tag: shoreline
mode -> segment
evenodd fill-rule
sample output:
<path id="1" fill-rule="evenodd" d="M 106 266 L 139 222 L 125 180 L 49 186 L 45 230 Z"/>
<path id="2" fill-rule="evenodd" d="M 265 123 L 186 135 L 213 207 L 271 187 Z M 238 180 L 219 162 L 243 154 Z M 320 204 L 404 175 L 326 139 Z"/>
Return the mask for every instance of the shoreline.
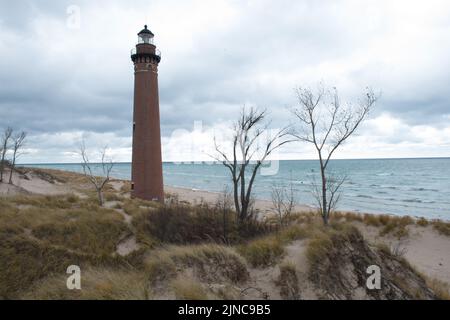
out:
<path id="1" fill-rule="evenodd" d="M 364 182 L 359 178 L 344 189 L 344 193 L 336 211 L 347 212 L 355 212 L 361 214 L 386 214 L 392 216 L 406 216 L 423 217 L 430 220 L 439 220 L 450 221 L 450 213 L 445 196 L 449 192 L 448 188 L 440 188 L 434 184 L 430 186 L 426 185 L 426 181 L 419 180 L 425 184 L 412 185 L 395 182 L 389 183 L 383 180 L 390 180 L 384 168 L 382 172 L 374 171 L 374 180 Z M 197 198 L 212 198 L 205 193 L 222 193 L 222 186 L 225 182 L 225 177 L 203 179 L 203 174 L 209 175 L 197 169 L 193 171 L 188 170 L 188 175 L 177 175 L 178 171 L 184 172 L 184 169 L 168 169 L 168 174 L 175 173 L 175 177 L 164 179 L 167 189 L 179 189 L 182 194 L 188 191 L 205 192 L 204 195 L 192 194 Z M 309 186 L 303 185 L 303 178 L 295 182 L 297 205 L 302 209 L 306 207 L 309 209 L 318 207 L 314 198 L 311 194 Z M 260 202 L 272 202 L 270 191 L 272 185 L 266 181 L 255 182 L 258 187 L 252 195 Z M 73 167 L 63 164 L 48 165 L 36 165 L 36 168 L 60 170 L 81 173 L 76 163 Z M 121 168 L 118 164 L 117 172 L 112 173 L 112 178 L 123 180 L 130 180 L 128 167 Z M 279 180 L 281 184 L 287 184 L 286 180 Z M 130 163 L 122 163 L 127 167 Z M 286 177 L 282 176 L 276 179 L 283 179 Z M 32 168 L 31 164 L 25 168 Z M 264 209 L 268 205 L 261 205 Z M 304 173 L 304 169 L 299 170 Z M 437 193 L 433 191 L 441 190 Z M 192 181 L 185 180 L 192 179 Z"/>
<path id="2" fill-rule="evenodd" d="M 165 185 L 164 187 L 166 192 L 170 194 L 178 194 L 179 200 L 188 202 L 195 205 L 202 202 L 206 202 L 210 204 L 214 204 L 217 200 L 221 193 L 217 192 L 179 187 L 169 186 Z M 255 209 L 259 211 L 262 215 L 270 214 L 274 214 L 273 205 L 272 201 L 268 200 L 255 198 L 254 203 Z M 293 210 L 295 212 L 308 212 L 312 211 L 316 209 L 307 205 L 301 204 L 296 204 Z"/>
<path id="3" fill-rule="evenodd" d="M 188 202 L 195 205 L 203 201 L 213 205 L 221 194 L 221 192 L 219 192 L 176 186 L 165 185 L 164 188 L 166 193 L 173 194 L 178 194 L 179 200 Z M 393 217 L 402 217 L 407 216 L 417 220 L 421 218 L 431 221 L 437 220 L 445 222 L 450 222 L 450 218 L 448 219 L 445 218 L 435 219 L 429 217 L 416 215 L 406 214 L 405 215 L 380 212 L 363 212 L 353 209 L 343 209 L 334 211 L 339 212 L 347 212 L 360 215 L 373 215 L 377 216 L 382 215 Z M 271 200 L 256 198 L 254 198 L 255 209 L 259 210 L 263 214 L 274 214 L 273 204 Z M 297 203 L 292 211 L 301 213 L 319 210 L 315 207 L 300 203 Z M 115 180 L 129 181 L 130 180 L 116 179 Z"/>
<path id="4" fill-rule="evenodd" d="M 178 194 L 179 199 L 193 204 L 197 204 L 204 201 L 210 204 L 215 204 L 219 196 L 222 192 L 178 186 L 164 185 L 165 192 Z M 450 217 L 441 217 L 435 218 L 423 215 L 418 215 L 413 213 L 407 214 L 397 214 L 380 211 L 377 212 L 361 211 L 357 209 L 337 209 L 336 212 L 347 212 L 360 215 L 384 215 L 392 217 L 401 217 L 408 216 L 414 219 L 418 219 L 423 218 L 429 221 L 437 221 L 450 222 Z M 57 186 L 50 184 L 44 186 L 36 185 L 31 181 L 24 181 L 25 185 L 22 186 L 27 192 L 41 194 L 60 194 L 70 192 L 61 185 Z M 255 209 L 262 214 L 274 214 L 273 204 L 271 200 L 254 197 L 254 201 Z M 82 173 L 75 171 L 51 168 L 33 167 L 21 166 L 30 170 L 47 170 L 78 175 L 83 175 Z M 296 203 L 293 212 L 307 212 L 316 211 L 318 208 L 302 203 Z M 130 182 L 130 180 L 118 177 L 111 177 L 109 182 L 117 181 Z M 8 190 L 3 190 L 0 187 L 0 195 L 8 194 Z M 15 189 L 17 186 L 3 186 L 7 189 Z M 14 193 L 17 190 L 9 190 Z M 43 190 L 39 190 L 43 187 Z"/>

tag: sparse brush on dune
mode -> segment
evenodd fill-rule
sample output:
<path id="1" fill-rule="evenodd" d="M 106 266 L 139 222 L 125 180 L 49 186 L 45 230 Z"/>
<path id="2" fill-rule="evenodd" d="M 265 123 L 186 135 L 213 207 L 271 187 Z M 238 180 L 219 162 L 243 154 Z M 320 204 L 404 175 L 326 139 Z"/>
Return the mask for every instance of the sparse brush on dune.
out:
<path id="1" fill-rule="evenodd" d="M 445 222 L 438 220 L 436 220 L 432 222 L 433 227 L 441 234 L 443 235 L 450 236 L 450 224 L 449 222 Z"/>
<path id="2" fill-rule="evenodd" d="M 310 236 L 311 230 L 308 230 L 307 227 L 295 224 L 278 230 L 277 234 L 272 234 L 246 242 L 236 247 L 238 251 L 253 267 L 266 267 L 277 263 L 284 254 L 285 253 L 284 246 L 292 241 L 304 239 Z"/>
<path id="3" fill-rule="evenodd" d="M 75 250 L 96 254 L 111 254 L 115 251 L 122 234 L 128 230 L 124 222 L 122 217 L 115 213 L 102 212 L 96 218 L 92 218 L 92 213 L 77 209 L 66 213 L 70 221 L 62 222 L 55 222 L 38 225 L 32 230 L 32 234 L 39 239 L 50 244 L 59 245 Z"/>
<path id="4" fill-rule="evenodd" d="M 429 221 L 426 219 L 422 217 L 420 218 L 416 221 L 416 223 L 417 225 L 423 227 L 425 227 L 429 225 Z"/>
<path id="5" fill-rule="evenodd" d="M 427 284 L 429 288 L 430 288 L 435 292 L 439 299 L 444 300 L 450 300 L 450 285 L 444 282 L 440 281 L 436 279 L 432 279 L 424 276 L 426 279 Z"/>
<path id="6" fill-rule="evenodd" d="M 342 228 L 325 230 L 310 241 L 307 250 L 307 257 L 310 265 L 308 273 L 308 277 L 316 287 L 323 290 L 323 298 L 328 299 L 369 299 L 436 299 L 437 295 L 427 284 L 424 277 L 413 268 L 403 257 L 395 256 L 387 246 L 383 245 L 377 248 L 372 248 L 364 239 L 359 231 L 353 227 L 344 227 Z M 368 290 L 366 283 L 368 266 L 377 266 L 382 270 L 383 280 L 381 290 Z"/>
<path id="7" fill-rule="evenodd" d="M 406 297 L 430 297 L 431 293 L 424 289 L 426 285 L 441 298 L 448 297 L 447 287 L 440 282 L 428 279 L 425 285 L 402 257 L 396 257 L 389 246 L 370 249 L 354 227 L 374 226 L 381 235 L 406 238 L 413 225 L 427 226 L 443 234 L 450 234 L 450 224 L 442 221 L 415 220 L 409 217 L 366 215 L 348 212 L 334 212 L 327 227 L 323 226 L 321 217 L 314 212 L 292 213 L 286 226 L 280 227 L 277 223 L 253 221 L 239 224 L 234 213 L 223 215 L 223 210 L 203 202 L 197 205 L 185 204 L 173 195 L 165 205 L 128 197 L 129 183 L 117 184 L 106 187 L 104 196 L 110 208 L 99 207 L 94 190 L 79 187 L 87 181 L 78 174 L 44 170 L 38 173 L 54 183 L 70 183 L 76 187 L 73 194 L 52 196 L 23 195 L 0 198 L 0 270 L 7 270 L 0 273 L 0 298 L 53 299 L 144 299 L 165 297 L 183 299 L 229 298 L 234 299 L 242 297 L 242 288 L 253 284 L 255 273 L 273 270 L 279 271 L 272 284 L 283 299 L 299 299 L 302 289 L 295 261 L 290 260 L 291 247 L 285 247 L 295 241 L 306 246 L 306 258 L 311 270 L 320 270 L 307 281 L 318 280 L 320 290 L 331 294 L 323 297 L 350 297 L 344 286 L 334 293 L 337 288 L 329 283 L 341 281 L 327 276 L 332 274 L 327 263 L 339 262 L 348 248 L 355 247 L 354 263 L 377 261 L 381 257 L 389 262 L 388 267 L 397 266 L 405 267 L 405 273 L 391 278 L 389 283 L 400 288 Z M 83 289 L 71 291 L 66 289 L 67 267 L 74 264 L 81 267 Z M 140 248 L 123 257 L 117 255 L 117 245 L 130 236 L 135 237 Z M 417 293 L 423 288 L 425 295 Z M 346 268 L 338 266 L 339 272 Z M 342 273 L 344 285 L 346 274 Z"/>
<path id="8" fill-rule="evenodd" d="M 296 300 L 300 299 L 300 294 L 299 281 L 296 270 L 295 265 L 291 262 L 286 262 L 279 266 L 280 274 L 276 282 L 280 289 L 280 294 L 283 299 L 290 300 Z"/>
<path id="9" fill-rule="evenodd" d="M 142 238 L 149 237 L 157 240 L 163 243 L 183 244 L 207 242 L 220 243 L 226 242 L 225 239 L 230 243 L 238 243 L 246 239 L 270 232 L 270 227 L 262 222 L 254 221 L 249 221 L 246 223 L 238 223 L 234 215 L 227 215 L 225 225 L 221 211 L 204 203 L 196 206 L 190 206 L 178 203 L 170 206 L 166 205 L 138 214 L 135 220 L 133 218 L 133 224 Z"/>
<path id="10" fill-rule="evenodd" d="M 279 236 L 284 243 L 286 243 L 297 240 L 301 240 L 306 238 L 310 236 L 310 231 L 306 226 L 302 226 L 297 224 L 294 224 L 282 229 L 279 233 Z"/>
<path id="11" fill-rule="evenodd" d="M 10 199 L 11 202 L 20 205 L 15 209 L 9 209 L 0 215 L 0 230 L 8 226 L 14 226 L 24 232 L 28 229 L 29 235 L 51 245 L 57 245 L 82 252 L 96 254 L 112 254 L 121 236 L 127 229 L 122 216 L 114 210 L 102 208 L 89 202 L 78 203 L 78 199 L 70 195 L 66 196 L 21 197 Z"/>
<path id="12" fill-rule="evenodd" d="M 165 249 L 160 249 L 150 252 L 144 262 L 145 267 L 151 281 L 157 281 L 166 280 L 174 276 L 176 272 L 188 268 L 193 268 L 195 274 L 201 279 L 215 281 L 218 279 L 225 279 L 234 283 L 241 282 L 248 279 L 248 271 L 244 260 L 230 248 L 216 245 L 208 244 L 209 245 L 187 246 L 171 246 Z"/>
<path id="13" fill-rule="evenodd" d="M 89 266 L 126 266 L 130 263 L 119 257 L 113 257 L 110 255 L 95 255 L 69 250 L 63 247 L 40 243 L 39 241 L 30 238 L 23 234 L 9 234 L 4 232 L 0 232 L 0 271 L 0 297 L 6 299 L 17 298 L 19 294 L 28 288 L 33 282 L 53 274 L 61 274 L 65 275 L 67 267 L 71 265 L 78 265 L 83 269 Z"/>

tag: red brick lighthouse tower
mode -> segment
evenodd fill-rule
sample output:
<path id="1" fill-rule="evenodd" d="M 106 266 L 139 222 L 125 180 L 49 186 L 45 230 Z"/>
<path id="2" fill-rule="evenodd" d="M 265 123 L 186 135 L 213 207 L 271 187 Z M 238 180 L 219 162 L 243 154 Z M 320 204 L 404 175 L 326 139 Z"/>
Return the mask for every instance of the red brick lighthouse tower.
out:
<path id="1" fill-rule="evenodd" d="M 153 42 L 154 34 L 146 27 L 138 33 L 138 42 L 135 49 L 132 50 L 131 57 L 134 64 L 135 76 L 134 95 L 133 133 L 132 156 L 132 187 L 131 196 L 148 200 L 164 201 L 162 166 L 160 124 L 159 106 L 158 85 L 158 65 L 161 59 L 160 54 Z"/>

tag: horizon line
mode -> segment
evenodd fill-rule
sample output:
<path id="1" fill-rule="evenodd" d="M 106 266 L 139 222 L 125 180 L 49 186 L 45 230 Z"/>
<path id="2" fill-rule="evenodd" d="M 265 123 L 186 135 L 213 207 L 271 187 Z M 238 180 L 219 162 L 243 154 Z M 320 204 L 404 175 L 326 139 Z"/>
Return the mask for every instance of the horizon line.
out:
<path id="1" fill-rule="evenodd" d="M 360 160 L 417 160 L 424 159 L 422 160 L 429 159 L 450 159 L 450 156 L 438 156 L 436 157 L 400 157 L 396 158 L 394 157 L 388 158 L 384 157 L 376 158 L 342 158 L 330 159 L 330 161 Z M 33 163 L 18 163 L 17 166 L 24 165 L 54 165 L 52 164 L 60 165 L 81 164 L 81 162 L 35 162 Z M 162 161 L 162 163 L 182 163 L 186 164 L 193 163 L 203 163 L 214 162 L 221 163 L 220 161 L 214 160 L 177 160 L 175 161 Z M 272 159 L 266 161 L 319 161 L 319 159 Z M 118 161 L 112 163 L 119 164 L 131 164 L 131 161 Z M 98 163 L 102 163 L 100 162 L 92 162 L 93 164 Z"/>

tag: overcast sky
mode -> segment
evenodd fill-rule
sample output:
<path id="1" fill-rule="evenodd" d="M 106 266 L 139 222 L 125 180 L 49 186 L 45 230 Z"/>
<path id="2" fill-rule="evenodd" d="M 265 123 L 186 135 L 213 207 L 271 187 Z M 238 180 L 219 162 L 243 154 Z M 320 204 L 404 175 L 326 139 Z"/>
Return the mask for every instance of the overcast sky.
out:
<path id="1" fill-rule="evenodd" d="M 296 104 L 293 88 L 299 86 L 314 86 L 320 81 L 338 88 L 344 101 L 354 101 L 368 85 L 383 94 L 368 120 L 336 156 L 340 158 L 408 157 L 450 156 L 450 1 L 436 1 L 379 1 L 318 1 L 306 0 L 284 1 L 245 0 L 201 1 L 12 1 L 0 0 L 0 129 L 8 126 L 28 132 L 27 152 L 20 160 L 25 163 L 50 162 L 78 162 L 74 152 L 83 136 L 92 150 L 108 143 L 115 161 L 130 161 L 133 88 L 133 68 L 129 52 L 137 40 L 137 33 L 146 23 L 155 35 L 155 43 L 163 54 L 159 68 L 160 108 L 163 139 L 163 160 L 168 161 L 208 159 L 213 135 L 224 131 L 236 117 L 242 105 L 268 108 L 273 128 L 292 121 L 288 108 Z M 308 146 L 293 143 L 279 152 L 278 157 L 285 159 L 311 158 L 315 155 Z"/>

